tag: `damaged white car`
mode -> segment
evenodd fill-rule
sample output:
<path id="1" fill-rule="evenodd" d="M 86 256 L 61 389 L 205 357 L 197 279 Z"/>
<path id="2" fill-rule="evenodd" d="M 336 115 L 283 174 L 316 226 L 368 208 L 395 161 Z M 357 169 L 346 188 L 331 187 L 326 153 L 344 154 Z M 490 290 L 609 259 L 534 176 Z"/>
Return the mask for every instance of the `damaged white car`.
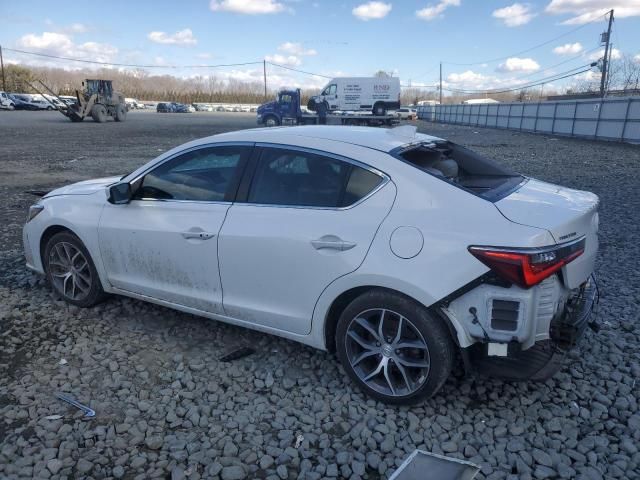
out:
<path id="1" fill-rule="evenodd" d="M 55 291 L 70 303 L 88 308 L 111 294 L 121 294 L 222 321 L 245 326 L 336 352 L 348 375 L 373 398 L 392 403 L 410 403 L 438 392 L 458 360 L 468 368 L 513 378 L 546 378 L 559 368 L 558 358 L 580 338 L 590 320 L 596 294 L 593 272 L 598 246 L 598 196 L 527 178 L 465 148 L 442 139 L 416 133 L 411 125 L 388 130 L 358 127 L 307 126 L 246 130 L 218 135 L 190 142 L 167 152 L 124 177 L 81 182 L 52 191 L 31 207 L 23 234 L 27 267 L 46 275 Z"/>

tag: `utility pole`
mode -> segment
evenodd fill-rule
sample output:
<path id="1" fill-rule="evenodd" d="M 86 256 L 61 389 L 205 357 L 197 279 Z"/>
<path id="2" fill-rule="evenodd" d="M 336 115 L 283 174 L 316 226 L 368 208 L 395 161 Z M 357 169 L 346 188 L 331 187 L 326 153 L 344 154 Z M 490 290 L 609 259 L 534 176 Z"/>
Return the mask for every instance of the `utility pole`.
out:
<path id="1" fill-rule="evenodd" d="M 440 67 L 439 86 L 439 102 L 442 106 L 442 62 L 440 62 Z"/>
<path id="2" fill-rule="evenodd" d="M 609 17 L 608 28 L 607 32 L 601 35 L 601 42 L 606 42 L 604 55 L 602 63 L 602 68 L 600 89 L 600 93 L 601 97 L 604 97 L 609 67 L 609 55 L 611 32 L 612 28 L 612 24 L 614 16 L 614 10 L 612 9 L 609 13 Z"/>
<path id="3" fill-rule="evenodd" d="M 2 48 L 0 45 L 0 66 L 2 74 L 2 79 L 3 91 L 6 91 L 6 84 L 4 66 L 2 52 Z"/>
<path id="4" fill-rule="evenodd" d="M 263 60 L 263 66 L 264 86 L 264 96 L 265 102 L 267 99 L 267 84 L 266 65 L 266 60 L 267 59 Z"/>

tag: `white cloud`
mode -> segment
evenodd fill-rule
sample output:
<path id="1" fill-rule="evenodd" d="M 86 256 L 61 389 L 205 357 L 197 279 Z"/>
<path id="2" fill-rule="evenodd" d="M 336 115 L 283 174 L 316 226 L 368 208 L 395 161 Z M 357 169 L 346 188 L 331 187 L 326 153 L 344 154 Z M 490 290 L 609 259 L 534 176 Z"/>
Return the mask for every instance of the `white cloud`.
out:
<path id="1" fill-rule="evenodd" d="M 492 78 L 491 77 L 478 73 L 469 70 L 462 73 L 452 73 L 447 76 L 447 81 L 453 84 L 466 85 L 481 85 L 488 80 Z"/>
<path id="2" fill-rule="evenodd" d="M 211 0 L 210 5 L 210 9 L 213 11 L 226 11 L 235 13 L 255 15 L 262 14 L 272 14 L 281 12 L 287 10 L 284 4 L 281 3 L 274 0 Z"/>
<path id="3" fill-rule="evenodd" d="M 537 62 L 530 58 L 525 58 L 511 57 L 497 67 L 497 71 L 506 72 L 533 72 L 539 70 L 540 66 Z"/>
<path id="4" fill-rule="evenodd" d="M 504 24 L 509 27 L 514 27 L 526 24 L 532 20 L 536 15 L 532 12 L 531 6 L 527 4 L 513 3 L 515 4 L 493 11 L 492 16 L 503 21 Z"/>
<path id="5" fill-rule="evenodd" d="M 605 49 L 603 48 L 602 48 L 589 56 L 589 60 L 596 61 L 603 57 L 604 57 L 604 53 Z M 613 48 L 610 53 L 610 56 L 611 60 L 618 60 L 622 58 L 622 54 L 620 50 Z"/>
<path id="6" fill-rule="evenodd" d="M 562 23 L 567 25 L 578 24 L 584 24 L 603 20 L 604 16 L 609 10 L 614 9 L 616 18 L 624 18 L 636 16 L 640 16 L 640 0 L 551 0 L 545 10 L 548 13 L 556 15 L 570 15 L 571 17 Z"/>
<path id="7" fill-rule="evenodd" d="M 475 90 L 491 90 L 503 88 L 511 88 L 526 84 L 527 80 L 508 77 L 498 77 L 475 72 L 470 69 L 461 73 L 452 73 L 448 75 L 443 83 L 445 87 L 456 89 Z"/>
<path id="8" fill-rule="evenodd" d="M 366 21 L 373 19 L 380 19 L 385 17 L 392 10 L 392 6 L 390 3 L 386 3 L 379 1 L 370 1 L 370 2 L 362 4 L 352 9 L 352 14 L 361 20 Z"/>
<path id="9" fill-rule="evenodd" d="M 104 62 L 110 62 L 114 60 L 118 52 L 117 48 L 109 44 L 105 44 L 94 42 L 85 42 L 77 45 L 69 34 L 53 32 L 44 32 L 40 35 L 34 34 L 27 34 L 20 38 L 16 43 L 17 47 L 33 52 L 65 57 Z M 62 66 L 59 61 L 56 66 Z M 38 62 L 42 64 L 43 60 Z"/>
<path id="10" fill-rule="evenodd" d="M 148 39 L 156 43 L 184 46 L 192 46 L 197 44 L 197 39 L 193 36 L 193 32 L 188 27 L 173 34 L 169 34 L 159 31 L 153 31 L 148 34 Z"/>
<path id="11" fill-rule="evenodd" d="M 569 43 L 559 46 L 558 46 L 553 49 L 553 53 L 560 55 L 564 55 L 577 54 L 583 51 L 583 46 L 578 42 L 574 43 Z"/>
<path id="12" fill-rule="evenodd" d="M 288 55 L 288 56 L 277 54 L 272 55 L 268 55 L 265 57 L 266 61 L 271 62 L 277 64 L 288 66 L 298 66 L 302 63 L 300 59 L 294 55 Z"/>
<path id="13" fill-rule="evenodd" d="M 448 7 L 453 6 L 459 6 L 462 0 L 442 0 L 435 5 L 429 5 L 422 9 L 416 11 L 416 16 L 421 19 L 429 21 L 437 18 L 441 16 Z"/>
<path id="14" fill-rule="evenodd" d="M 312 56 L 317 55 L 317 51 L 314 49 L 305 49 L 302 44 L 298 43 L 289 42 L 285 42 L 278 47 L 280 51 L 294 55 L 301 56 Z"/>
<path id="15" fill-rule="evenodd" d="M 210 53 L 205 52 L 201 53 L 195 54 L 196 58 L 203 59 L 209 59 L 213 58 L 213 55 Z"/>
<path id="16" fill-rule="evenodd" d="M 640 63 L 640 54 L 638 54 L 633 57 L 634 61 L 634 62 L 639 63 Z"/>
<path id="17" fill-rule="evenodd" d="M 85 25 L 81 23 L 73 23 L 73 24 L 66 26 L 61 27 L 60 31 L 66 33 L 72 33 L 70 34 L 79 33 L 85 33 L 89 31 L 89 28 Z"/>

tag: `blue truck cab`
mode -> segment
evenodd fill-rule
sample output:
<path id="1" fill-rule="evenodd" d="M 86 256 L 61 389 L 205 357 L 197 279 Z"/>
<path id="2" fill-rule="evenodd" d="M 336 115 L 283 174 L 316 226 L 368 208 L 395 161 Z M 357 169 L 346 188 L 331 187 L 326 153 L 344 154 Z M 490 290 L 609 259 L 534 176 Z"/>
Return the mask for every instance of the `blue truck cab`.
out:
<path id="1" fill-rule="evenodd" d="M 300 89 L 284 89 L 278 92 L 275 100 L 265 103 L 258 107 L 257 112 L 257 123 L 266 126 L 272 126 L 292 124 L 297 124 L 302 117 L 302 111 L 300 105 Z"/>

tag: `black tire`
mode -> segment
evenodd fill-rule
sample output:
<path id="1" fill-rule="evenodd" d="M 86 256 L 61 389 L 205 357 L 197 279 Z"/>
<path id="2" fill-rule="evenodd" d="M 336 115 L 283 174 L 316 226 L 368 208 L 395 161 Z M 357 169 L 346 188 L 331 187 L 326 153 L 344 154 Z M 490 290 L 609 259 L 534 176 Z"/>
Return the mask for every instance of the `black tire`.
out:
<path id="1" fill-rule="evenodd" d="M 270 115 L 266 117 L 265 116 L 264 122 L 265 126 L 269 127 L 273 127 L 281 125 L 276 116 Z"/>
<path id="2" fill-rule="evenodd" d="M 116 107 L 115 113 L 115 117 L 114 117 L 116 122 L 124 122 L 126 119 L 127 114 L 127 110 L 122 104 L 118 104 Z"/>
<path id="3" fill-rule="evenodd" d="M 107 118 L 107 113 L 106 108 L 103 106 L 105 105 L 97 104 L 92 107 L 91 111 L 91 115 L 94 121 L 98 123 L 102 123 L 106 122 Z"/>
<path id="4" fill-rule="evenodd" d="M 53 107 L 52 106 L 48 106 L 46 109 L 49 111 L 52 111 L 53 109 Z"/>
<path id="5" fill-rule="evenodd" d="M 432 396 L 440 389 L 449 376 L 454 363 L 455 353 L 455 346 L 444 320 L 429 312 L 427 308 L 406 296 L 383 289 L 374 289 L 365 293 L 351 302 L 342 313 L 338 322 L 336 334 L 336 349 L 337 355 L 350 378 L 368 395 L 382 402 L 393 404 L 411 404 Z M 397 328 L 398 323 L 404 326 L 405 332 L 414 333 L 417 342 L 422 341 L 427 348 L 414 349 L 399 345 L 406 345 L 407 339 L 402 339 L 397 345 L 403 350 L 395 350 L 395 356 L 388 359 L 390 377 L 394 377 L 402 382 L 396 358 L 412 361 L 414 357 L 405 356 L 405 352 L 413 356 L 417 350 L 427 357 L 428 370 L 410 370 L 408 376 L 415 375 L 411 382 L 406 381 L 407 376 L 403 373 L 407 394 L 399 390 L 395 395 L 381 393 L 373 381 L 368 384 L 364 382 L 351 364 L 348 343 L 354 341 L 348 333 L 361 326 L 354 320 L 375 310 L 383 310 L 387 312 L 386 328 L 393 328 L 393 314 L 398 320 L 401 315 L 405 319 L 395 323 Z M 372 355 L 365 361 L 382 364 L 384 348 L 393 342 L 383 344 L 379 354 Z"/>
<path id="6" fill-rule="evenodd" d="M 375 104 L 372 110 L 373 115 L 380 116 L 381 116 L 385 115 L 387 110 L 385 104 L 380 102 Z"/>
<path id="7" fill-rule="evenodd" d="M 316 104 L 315 100 L 311 99 L 310 99 L 307 104 L 307 109 L 310 111 L 316 111 Z"/>
<path id="8" fill-rule="evenodd" d="M 45 246 L 42 258 L 45 270 L 46 277 L 55 292 L 67 302 L 80 307 L 91 307 L 105 300 L 108 296 L 104 291 L 94 264 L 88 251 L 79 238 L 71 232 L 66 231 L 55 234 L 50 238 Z M 71 247 L 82 254 L 84 258 L 80 257 L 71 262 L 75 266 L 82 266 L 82 260 L 86 261 L 86 268 L 78 268 L 70 280 L 75 283 L 79 277 L 83 279 L 87 278 L 87 272 L 90 276 L 88 281 L 83 280 L 82 287 L 86 289 L 75 297 L 76 287 L 61 288 L 61 277 L 60 272 L 65 268 L 57 260 L 55 251 L 61 251 L 69 257 L 68 250 L 74 251 Z M 64 284 L 68 286 L 68 280 Z M 73 292 L 74 296 L 69 294 Z"/>

